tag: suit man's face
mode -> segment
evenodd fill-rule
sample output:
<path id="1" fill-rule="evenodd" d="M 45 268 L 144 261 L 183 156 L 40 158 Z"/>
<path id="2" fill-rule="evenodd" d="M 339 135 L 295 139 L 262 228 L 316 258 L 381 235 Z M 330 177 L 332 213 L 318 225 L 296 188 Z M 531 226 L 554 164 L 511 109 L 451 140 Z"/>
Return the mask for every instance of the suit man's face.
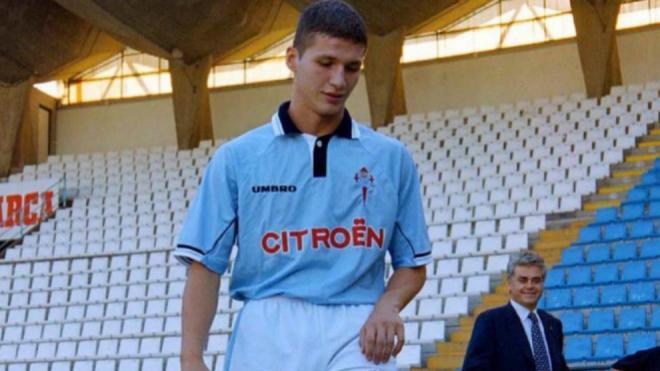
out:
<path id="1" fill-rule="evenodd" d="M 544 284 L 544 277 L 542 268 L 534 265 L 525 266 L 521 265 L 515 267 L 513 274 L 509 279 L 509 291 L 513 300 L 530 310 L 535 309 L 540 298 L 543 292 Z"/>

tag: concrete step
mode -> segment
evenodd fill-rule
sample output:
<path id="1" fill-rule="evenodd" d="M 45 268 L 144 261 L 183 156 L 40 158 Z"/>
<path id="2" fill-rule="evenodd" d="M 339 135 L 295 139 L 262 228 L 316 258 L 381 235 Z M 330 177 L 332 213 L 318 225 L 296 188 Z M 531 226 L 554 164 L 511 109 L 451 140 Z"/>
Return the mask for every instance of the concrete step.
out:
<path id="1" fill-rule="evenodd" d="M 601 179 L 597 181 L 597 188 L 605 187 L 620 186 L 626 184 L 634 184 L 638 183 L 641 177 L 647 170 L 644 168 L 639 168 L 641 169 L 630 170 L 614 173 L 613 172 L 612 177 L 608 178 Z M 640 175 L 631 175 L 634 173 Z"/>
<path id="2" fill-rule="evenodd" d="M 660 137 L 652 136 L 657 139 L 651 139 L 643 140 L 638 146 L 639 148 L 656 147 L 660 147 Z"/>
<path id="3" fill-rule="evenodd" d="M 429 357 L 427 367 L 434 370 L 455 370 L 462 367 L 464 356 L 433 356 Z"/>
<path id="4" fill-rule="evenodd" d="M 645 161 L 654 160 L 660 156 L 660 146 L 652 146 L 654 147 L 649 147 L 636 149 L 632 151 L 634 153 L 627 157 L 626 156 L 625 162 L 630 162 Z"/>
<path id="5" fill-rule="evenodd" d="M 641 168 L 647 169 L 653 166 L 654 160 L 643 160 L 645 161 L 629 162 L 622 162 L 611 166 L 612 171 L 614 172 L 634 170 L 637 170 Z"/>
<path id="6" fill-rule="evenodd" d="M 463 353 L 467 350 L 468 342 L 437 342 L 437 351 L 438 355 L 453 354 L 461 352 Z"/>
<path id="7" fill-rule="evenodd" d="M 589 211 L 595 211 L 598 209 L 608 207 L 619 207 L 621 203 L 621 199 L 617 199 L 616 198 L 612 199 L 606 199 L 600 200 L 590 201 L 584 204 L 583 209 Z"/>
<path id="8" fill-rule="evenodd" d="M 635 185 L 632 183 L 624 183 L 620 184 L 600 187 L 597 192 L 597 194 L 602 195 L 607 194 L 626 193 Z"/>

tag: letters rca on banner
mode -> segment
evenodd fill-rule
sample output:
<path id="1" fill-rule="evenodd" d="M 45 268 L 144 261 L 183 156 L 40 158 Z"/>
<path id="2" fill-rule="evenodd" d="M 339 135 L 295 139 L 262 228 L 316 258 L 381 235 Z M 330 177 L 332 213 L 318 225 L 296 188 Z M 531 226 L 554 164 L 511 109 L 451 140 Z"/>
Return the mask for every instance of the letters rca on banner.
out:
<path id="1" fill-rule="evenodd" d="M 24 233 L 33 228 L 45 219 L 54 213 L 58 206 L 59 184 L 59 180 L 55 179 L 46 179 L 42 180 L 16 183 L 8 183 L 0 184 L 0 240 L 18 239 Z"/>

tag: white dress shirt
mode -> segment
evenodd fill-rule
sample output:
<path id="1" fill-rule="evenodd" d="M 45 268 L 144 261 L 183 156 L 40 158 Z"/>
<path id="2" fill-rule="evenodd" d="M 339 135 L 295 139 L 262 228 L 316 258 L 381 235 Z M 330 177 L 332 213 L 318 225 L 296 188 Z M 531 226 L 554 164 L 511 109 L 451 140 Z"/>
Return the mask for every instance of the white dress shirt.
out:
<path id="1" fill-rule="evenodd" d="M 524 329 L 532 354 L 534 348 L 533 346 L 531 330 L 532 328 L 532 322 L 529 318 L 530 311 L 526 308 L 513 300 L 510 300 L 510 302 L 519 317 Z M 548 361 L 549 361 L 550 370 L 552 370 L 552 363 L 549 351 L 549 348 L 545 334 L 544 327 L 540 317 L 536 309 L 532 312 L 534 312 L 537 317 L 541 333 L 547 354 Z"/>

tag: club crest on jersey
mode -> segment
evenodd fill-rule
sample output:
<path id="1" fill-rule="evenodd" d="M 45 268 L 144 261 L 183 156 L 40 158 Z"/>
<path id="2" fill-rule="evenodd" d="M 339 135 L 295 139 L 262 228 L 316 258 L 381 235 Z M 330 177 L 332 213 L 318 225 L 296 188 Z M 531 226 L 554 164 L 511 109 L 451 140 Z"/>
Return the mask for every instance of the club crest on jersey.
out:
<path id="1" fill-rule="evenodd" d="M 373 175 L 369 171 L 366 167 L 362 167 L 354 176 L 355 182 L 358 186 L 360 188 L 363 205 L 366 205 L 367 199 L 368 194 L 372 191 L 375 185 L 375 179 Z"/>

